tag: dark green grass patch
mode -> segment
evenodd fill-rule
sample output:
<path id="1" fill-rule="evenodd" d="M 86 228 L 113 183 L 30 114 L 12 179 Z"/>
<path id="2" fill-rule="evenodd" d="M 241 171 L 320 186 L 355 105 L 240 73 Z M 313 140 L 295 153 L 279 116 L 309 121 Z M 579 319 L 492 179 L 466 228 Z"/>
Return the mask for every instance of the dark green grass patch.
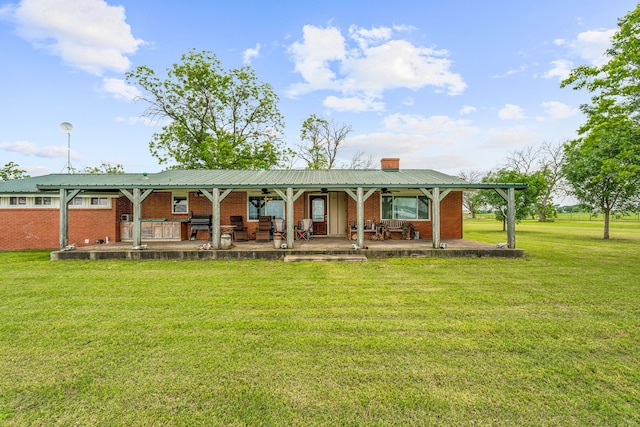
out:
<path id="1" fill-rule="evenodd" d="M 517 244 L 528 253 L 524 259 L 396 259 L 362 263 L 313 263 L 189 261 L 171 262 L 50 262 L 45 252 L 0 252 L 0 425 L 545 425 L 631 425 L 640 423 L 640 325 L 640 266 L 640 229 L 613 230 L 617 239 L 605 242 L 581 227 L 526 223 L 518 226 Z M 465 224 L 467 237 L 492 242 L 506 240 L 498 222 L 478 222 Z"/>

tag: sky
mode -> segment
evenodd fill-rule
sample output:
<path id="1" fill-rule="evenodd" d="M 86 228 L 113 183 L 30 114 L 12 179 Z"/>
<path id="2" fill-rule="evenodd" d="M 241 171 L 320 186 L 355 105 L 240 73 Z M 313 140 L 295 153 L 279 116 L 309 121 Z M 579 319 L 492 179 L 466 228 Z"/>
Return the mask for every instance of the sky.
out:
<path id="1" fill-rule="evenodd" d="M 125 73 L 145 64 L 161 77 L 190 50 L 214 52 L 227 70 L 250 65 L 260 81 L 271 85 L 279 97 L 279 108 L 286 123 L 284 142 L 294 150 L 300 143 L 300 126 L 311 114 L 353 127 L 337 163 L 347 165 L 357 151 L 372 156 L 374 168 L 383 157 L 399 157 L 401 169 L 433 169 L 456 176 L 460 171 L 488 171 L 499 167 L 511 153 L 547 143 L 555 144 L 575 138 L 584 118 L 578 107 L 589 100 L 589 93 L 560 87 L 560 82 L 576 65 L 601 65 L 619 19 L 637 6 L 632 0 L 486 0 L 306 1 L 106 0 L 0 0 L 0 166 L 13 161 L 32 176 L 68 171 L 68 165 L 79 171 L 104 164 L 121 164 L 126 172 L 158 172 L 166 168 L 150 154 L 149 143 L 162 124 L 141 117 L 146 105 L 136 99 L 140 90 L 125 83 Z M 60 128 L 63 122 L 73 124 L 70 133 Z M 305 167 L 300 160 L 294 167 Z"/>

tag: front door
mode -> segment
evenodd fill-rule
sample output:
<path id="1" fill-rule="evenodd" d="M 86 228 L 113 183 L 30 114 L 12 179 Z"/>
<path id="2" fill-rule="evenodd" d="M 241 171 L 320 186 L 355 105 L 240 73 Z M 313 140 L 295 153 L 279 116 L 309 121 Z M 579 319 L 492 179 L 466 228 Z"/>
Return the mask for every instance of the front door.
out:
<path id="1" fill-rule="evenodd" d="M 321 195 L 310 196 L 310 211 L 311 217 L 313 224 L 313 235 L 327 235 L 327 196 Z"/>

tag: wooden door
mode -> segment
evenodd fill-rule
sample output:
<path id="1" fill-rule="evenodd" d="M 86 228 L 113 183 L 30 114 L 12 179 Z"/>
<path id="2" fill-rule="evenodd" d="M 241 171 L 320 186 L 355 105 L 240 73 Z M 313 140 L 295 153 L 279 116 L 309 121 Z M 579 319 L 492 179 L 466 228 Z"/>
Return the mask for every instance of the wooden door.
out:
<path id="1" fill-rule="evenodd" d="M 327 196 L 323 195 L 316 195 L 310 197 L 310 216 L 312 220 L 313 224 L 313 235 L 327 235 Z"/>

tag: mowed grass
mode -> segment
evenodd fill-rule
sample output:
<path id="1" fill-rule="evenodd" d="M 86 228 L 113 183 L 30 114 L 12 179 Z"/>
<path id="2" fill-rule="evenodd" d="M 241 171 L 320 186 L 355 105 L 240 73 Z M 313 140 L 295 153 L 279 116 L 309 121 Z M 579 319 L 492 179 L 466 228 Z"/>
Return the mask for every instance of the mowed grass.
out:
<path id="1" fill-rule="evenodd" d="M 287 263 L 267 261 L 50 262 L 48 252 L 0 252 L 0 425 L 46 425 L 306 425 L 640 425 L 640 224 L 613 223 L 610 241 L 603 241 L 601 223 L 524 223 L 517 226 L 517 246 L 527 250 L 523 259 L 393 259 L 360 263 Z M 465 237 L 493 243 L 507 241 L 496 221 L 466 221 Z"/>

